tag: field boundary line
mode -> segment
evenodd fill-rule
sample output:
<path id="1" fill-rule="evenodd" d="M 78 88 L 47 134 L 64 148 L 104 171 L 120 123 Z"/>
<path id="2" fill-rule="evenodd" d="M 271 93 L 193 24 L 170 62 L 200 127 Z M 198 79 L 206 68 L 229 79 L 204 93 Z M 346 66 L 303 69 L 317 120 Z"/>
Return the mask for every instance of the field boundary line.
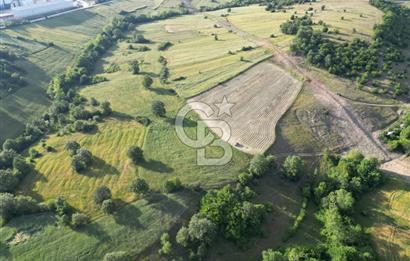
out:
<path id="1" fill-rule="evenodd" d="M 266 57 L 265 57 L 251 65 L 242 71 L 241 71 L 225 80 L 220 82 L 213 86 L 196 94 L 189 96 L 183 98 L 186 100 L 190 100 L 188 99 L 194 98 L 211 90 L 212 90 L 220 85 L 224 84 L 233 79 L 244 73 L 257 65 L 266 61 L 272 58 L 274 54 L 270 54 Z"/>

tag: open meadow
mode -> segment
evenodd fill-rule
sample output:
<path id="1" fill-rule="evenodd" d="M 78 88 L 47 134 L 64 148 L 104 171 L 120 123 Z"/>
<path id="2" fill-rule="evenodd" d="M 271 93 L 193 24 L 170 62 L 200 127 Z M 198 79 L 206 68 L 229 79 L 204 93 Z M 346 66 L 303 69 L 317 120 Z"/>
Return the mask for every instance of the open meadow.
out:
<path id="1" fill-rule="evenodd" d="M 14 137 L 22 132 L 26 123 L 36 118 L 48 109 L 50 102 L 45 93 L 47 86 L 54 75 L 62 73 L 72 62 L 83 46 L 101 32 L 106 24 L 121 11 L 131 11 L 141 6 L 147 6 L 147 8 L 136 12 L 145 12 L 155 4 L 150 0 L 117 0 L 91 8 L 74 12 L 31 24 L 27 24 L 0 31 L 0 44 L 2 48 L 16 53 L 20 58 L 16 63 L 27 73 L 25 77 L 29 84 L 13 93 L 0 93 L 0 144 L 8 137 Z"/>
<path id="2" fill-rule="evenodd" d="M 408 260 L 410 257 L 410 183 L 402 178 L 390 177 L 384 185 L 374 193 L 370 193 L 364 196 L 358 203 L 358 210 L 357 217 L 360 223 L 370 232 L 373 246 L 377 253 L 380 260 Z"/>
<path id="3" fill-rule="evenodd" d="M 113 215 L 100 217 L 84 228 L 75 230 L 68 227 L 57 227 L 54 213 L 34 214 L 13 219 L 8 225 L 0 229 L 0 260 L 68 260 L 101 260 L 107 252 L 126 251 L 135 256 L 143 252 L 159 239 L 161 234 L 169 230 L 184 218 L 191 215 L 198 199 L 198 195 L 185 192 L 170 195 L 164 194 L 153 194 L 149 197 L 123 206 Z"/>

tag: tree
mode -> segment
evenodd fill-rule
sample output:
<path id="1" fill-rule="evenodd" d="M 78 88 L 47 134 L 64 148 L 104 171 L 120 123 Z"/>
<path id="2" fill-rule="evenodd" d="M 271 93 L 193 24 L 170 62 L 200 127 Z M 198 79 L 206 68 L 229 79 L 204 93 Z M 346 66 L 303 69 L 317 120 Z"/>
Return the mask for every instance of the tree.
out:
<path id="1" fill-rule="evenodd" d="M 154 101 L 152 104 L 152 111 L 154 115 L 160 117 L 164 117 L 166 113 L 165 104 L 163 102 L 159 101 Z"/>
<path id="2" fill-rule="evenodd" d="M 145 88 L 149 89 L 153 83 L 153 82 L 152 78 L 146 75 L 143 78 L 143 83 L 142 81 L 144 88 Z"/>
<path id="3" fill-rule="evenodd" d="M 75 141 L 73 141 L 71 140 L 66 143 L 64 148 L 69 152 L 70 156 L 74 156 L 77 152 L 77 150 L 81 148 L 80 144 Z"/>
<path id="4" fill-rule="evenodd" d="M 112 214 L 115 210 L 115 204 L 113 200 L 111 199 L 107 199 L 103 201 L 101 205 L 101 209 L 103 213 L 108 214 Z"/>
<path id="5" fill-rule="evenodd" d="M 303 174 L 304 166 L 304 161 L 298 156 L 290 155 L 292 156 L 288 156 L 283 164 L 283 174 L 289 179 L 294 181 L 299 179 L 302 174 Z"/>
<path id="6" fill-rule="evenodd" d="M 94 193 L 94 202 L 97 204 L 101 204 L 104 200 L 111 199 L 112 195 L 110 189 L 106 186 L 99 186 Z"/>
<path id="7" fill-rule="evenodd" d="M 240 173 L 238 177 L 238 181 L 241 185 L 245 186 L 253 179 L 253 175 L 249 173 L 243 172 L 244 173 Z"/>
<path id="8" fill-rule="evenodd" d="M 13 174 L 12 170 L 8 169 L 4 170 L 0 169 L 0 192 L 12 192 L 17 185 L 19 181 L 17 177 Z"/>
<path id="9" fill-rule="evenodd" d="M 325 5 L 322 5 L 321 8 L 322 11 L 324 11 L 326 7 Z"/>
<path id="10" fill-rule="evenodd" d="M 138 74 L 140 71 L 139 62 L 135 60 L 129 63 L 130 69 L 130 71 L 134 74 Z"/>
<path id="11" fill-rule="evenodd" d="M 138 178 L 134 180 L 131 182 L 130 188 L 130 191 L 138 195 L 143 195 L 149 192 L 149 186 L 145 180 L 141 178 Z"/>
<path id="12" fill-rule="evenodd" d="M 25 175 L 31 172 L 32 168 L 30 164 L 28 164 L 22 156 L 15 156 L 13 160 L 13 169 L 19 173 L 20 173 L 23 175 Z"/>
<path id="13" fill-rule="evenodd" d="M 177 243 L 183 246 L 191 246 L 203 244 L 208 245 L 214 240 L 217 232 L 217 225 L 210 220 L 204 217 L 197 213 L 191 217 L 188 227 L 182 227 L 178 232 L 176 237 Z"/>
<path id="14" fill-rule="evenodd" d="M 89 223 L 90 221 L 89 217 L 86 215 L 82 213 L 74 213 L 72 216 L 72 224 L 74 228 L 78 228 L 83 226 Z"/>
<path id="15" fill-rule="evenodd" d="M 15 210 L 15 203 L 14 196 L 10 193 L 0 193 L 0 216 L 4 221 L 11 217 L 14 214 Z"/>
<path id="16" fill-rule="evenodd" d="M 341 210 L 346 212 L 352 210 L 354 202 L 354 198 L 353 198 L 352 194 L 344 189 L 338 189 L 340 190 L 333 191 L 329 193 L 329 195 L 322 200 L 322 204 L 324 208 L 334 207 L 338 207 Z"/>
<path id="17" fill-rule="evenodd" d="M 130 146 L 127 152 L 127 156 L 131 159 L 134 164 L 138 164 L 144 161 L 143 151 L 140 147 L 136 146 Z"/>

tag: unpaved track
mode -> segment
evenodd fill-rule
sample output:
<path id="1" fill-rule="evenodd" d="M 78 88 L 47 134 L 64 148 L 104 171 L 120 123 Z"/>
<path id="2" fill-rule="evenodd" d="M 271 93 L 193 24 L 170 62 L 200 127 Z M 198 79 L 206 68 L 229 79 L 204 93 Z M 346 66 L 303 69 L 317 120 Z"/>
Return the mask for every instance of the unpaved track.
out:
<path id="1" fill-rule="evenodd" d="M 365 127 L 360 117 L 356 113 L 350 104 L 343 98 L 329 90 L 320 80 L 311 75 L 309 71 L 299 65 L 295 59 L 284 52 L 277 47 L 268 40 L 264 39 L 241 30 L 234 26 L 227 18 L 223 19 L 214 16 L 209 18 L 216 20 L 220 26 L 224 27 L 235 34 L 252 42 L 269 50 L 274 54 L 273 61 L 281 67 L 298 75 L 306 80 L 305 88 L 310 91 L 319 102 L 327 108 L 333 117 L 337 118 L 343 127 L 339 133 L 344 139 L 346 144 L 359 149 L 367 155 L 374 156 L 383 161 L 387 161 L 393 158 L 392 154 L 385 148 L 377 138 L 372 136 L 371 132 Z"/>

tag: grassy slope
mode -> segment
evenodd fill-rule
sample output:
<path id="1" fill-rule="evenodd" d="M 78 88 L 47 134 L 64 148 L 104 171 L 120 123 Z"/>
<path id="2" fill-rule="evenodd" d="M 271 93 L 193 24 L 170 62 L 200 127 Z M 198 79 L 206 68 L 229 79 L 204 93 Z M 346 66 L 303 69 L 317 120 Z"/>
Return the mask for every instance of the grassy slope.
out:
<path id="1" fill-rule="evenodd" d="M 116 0 L 116 1 L 85 10 L 83 10 L 33 24 L 29 24 L 15 27 L 0 32 L 1 45 L 17 53 L 23 57 L 18 64 L 28 72 L 27 77 L 30 86 L 25 87 L 10 95 L 1 95 L 0 104 L 0 144 L 6 138 L 15 136 L 21 132 L 25 123 L 36 117 L 47 109 L 49 102 L 45 94 L 45 90 L 52 76 L 64 71 L 84 44 L 95 37 L 109 21 L 113 17 L 121 10 L 132 10 L 139 6 L 143 5 L 152 6 L 153 2 L 149 0 Z M 45 48 L 47 42 L 53 42 L 55 47 Z M 15 39 L 18 36 L 23 37 L 24 40 Z"/>
<path id="2" fill-rule="evenodd" d="M 181 96 L 188 97 L 210 88 L 236 75 L 258 61 L 267 57 L 268 55 L 263 49 L 257 49 L 245 52 L 239 50 L 244 46 L 255 46 L 251 42 L 244 40 L 222 28 L 215 28 L 212 20 L 204 18 L 205 14 L 196 14 L 198 15 L 180 17 L 143 25 L 137 28 L 148 38 L 156 42 L 162 42 L 169 41 L 173 43 L 172 47 L 161 54 L 168 59 L 168 66 L 170 70 L 170 79 L 175 79 L 181 77 L 186 77 L 186 79 L 171 84 Z M 212 34 L 217 34 L 218 39 L 217 42 Z M 236 54 L 228 54 L 229 50 Z M 240 61 L 241 55 L 245 61 Z"/>
<path id="3" fill-rule="evenodd" d="M 44 156 L 37 160 L 36 165 L 37 174 L 25 180 L 22 189 L 27 194 L 33 189 L 35 194 L 45 199 L 54 198 L 62 193 L 73 206 L 94 216 L 100 212 L 89 203 L 92 199 L 92 194 L 96 187 L 106 183 L 113 191 L 114 196 L 126 201 L 132 200 L 131 196 L 126 192 L 129 182 L 138 175 L 147 179 L 151 187 L 157 190 L 162 189 L 163 183 L 167 178 L 178 176 L 184 184 L 209 187 L 228 182 L 235 178 L 239 171 L 247 166 L 248 156 L 235 151 L 233 161 L 224 167 L 202 167 L 196 165 L 196 150 L 184 145 L 176 135 L 173 123 L 176 112 L 183 106 L 184 100 L 175 95 L 170 95 L 166 86 L 161 85 L 157 78 L 150 90 L 142 86 L 141 81 L 144 73 L 154 77 L 158 74 L 161 66 L 158 61 L 159 54 L 156 50 L 158 43 L 148 44 L 153 51 L 147 52 L 139 52 L 127 49 L 128 44 L 124 42 L 112 49 L 96 68 L 97 73 L 103 71 L 103 67 L 110 63 L 115 62 L 120 65 L 121 71 L 103 75 L 107 77 L 109 81 L 85 88 L 82 92 L 86 97 L 95 97 L 99 100 L 106 100 L 110 101 L 114 110 L 118 113 L 111 119 L 99 125 L 98 133 L 85 135 L 77 133 L 69 136 L 59 137 L 54 135 L 47 139 L 46 143 L 55 148 L 55 152 L 48 153 L 40 146 L 36 147 L 43 152 Z M 83 147 L 89 149 L 96 158 L 95 163 L 91 169 L 83 174 L 76 174 L 71 170 L 69 154 L 64 151 L 64 144 L 70 139 L 78 141 Z M 127 158 L 126 151 L 133 144 L 143 147 L 146 161 L 137 171 Z M 151 114 L 151 102 L 158 99 L 165 103 L 167 111 L 167 117 L 162 120 Z M 143 60 L 142 73 L 138 75 L 131 74 L 128 70 L 128 62 L 135 59 Z M 145 116 L 154 121 L 149 127 L 145 127 L 133 121 L 132 116 Z M 220 151 L 216 148 L 209 147 L 207 151 L 210 155 L 217 155 Z M 195 135 L 195 123 L 185 128 L 191 135 Z M 167 53 L 178 47 L 177 40 L 175 45 L 161 55 L 167 57 Z M 153 40 L 150 34 L 144 34 L 147 38 Z M 171 58 L 168 64 L 172 64 Z M 178 19 L 187 19 L 183 17 Z"/>
<path id="4" fill-rule="evenodd" d="M 73 230 L 67 227 L 56 227 L 53 215 L 47 213 L 16 218 L 10 222 L 7 226 L 0 229 L 0 260 L 101 260 L 105 253 L 116 251 L 126 251 L 133 255 L 137 255 L 156 241 L 162 233 L 169 230 L 183 216 L 190 215 L 198 199 L 197 195 L 186 192 L 169 195 L 155 194 L 146 199 L 136 201 L 121 208 L 113 216 L 103 216 L 92 223 L 81 229 Z M 6 244 L 12 240 L 18 231 L 31 236 L 27 241 L 6 248 Z"/>
<path id="5" fill-rule="evenodd" d="M 321 20 L 328 24 L 330 29 L 337 29 L 341 32 L 338 35 L 332 34 L 328 37 L 340 37 L 345 40 L 350 40 L 354 38 L 361 38 L 369 40 L 372 34 L 373 25 L 381 20 L 382 12 L 368 4 L 368 1 L 362 0 L 349 0 L 345 1 L 331 0 L 326 0 L 315 3 L 299 5 L 295 5 L 291 7 L 285 12 L 278 12 L 272 13 L 264 10 L 264 6 L 251 6 L 232 9 L 228 17 L 229 21 L 233 23 L 238 28 L 264 38 L 269 38 L 272 33 L 276 36 L 272 40 L 275 44 L 283 48 L 287 48 L 292 37 L 282 33 L 279 26 L 284 22 L 289 19 L 292 14 L 299 16 L 305 15 L 305 11 L 311 6 L 316 11 L 312 17 L 313 21 L 317 23 Z M 226 10 L 219 10 L 215 15 L 226 13 Z M 321 11 L 322 4 L 326 6 L 325 11 Z M 353 33 L 352 28 L 356 28 L 357 33 Z M 340 20 L 343 15 L 344 20 Z M 359 16 L 364 13 L 363 17 Z"/>
<path id="6" fill-rule="evenodd" d="M 383 186 L 374 193 L 366 194 L 358 203 L 358 209 L 367 213 L 366 217 L 357 213 L 357 217 L 360 223 L 370 232 L 374 248 L 378 254 L 380 260 L 406 260 L 410 259 L 410 184 L 401 178 L 390 177 Z"/>

